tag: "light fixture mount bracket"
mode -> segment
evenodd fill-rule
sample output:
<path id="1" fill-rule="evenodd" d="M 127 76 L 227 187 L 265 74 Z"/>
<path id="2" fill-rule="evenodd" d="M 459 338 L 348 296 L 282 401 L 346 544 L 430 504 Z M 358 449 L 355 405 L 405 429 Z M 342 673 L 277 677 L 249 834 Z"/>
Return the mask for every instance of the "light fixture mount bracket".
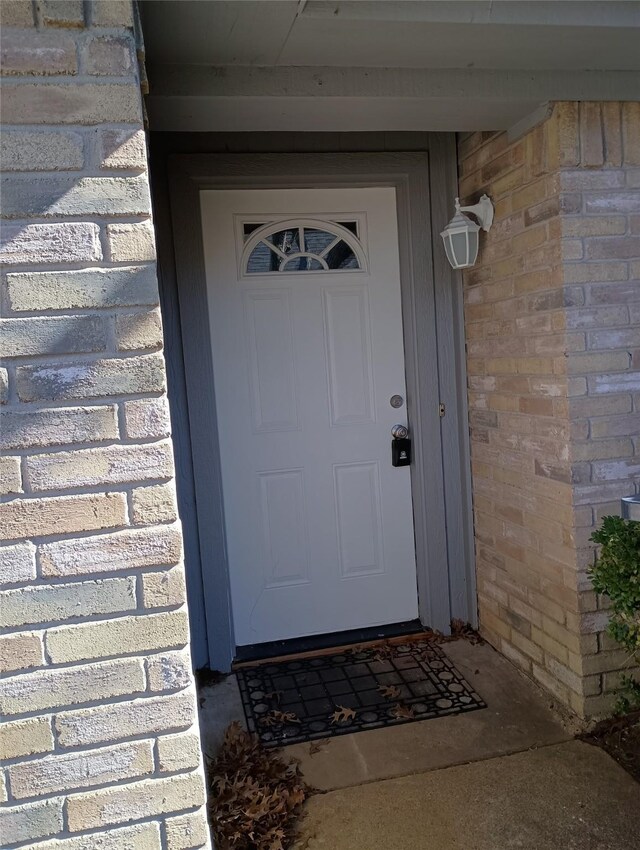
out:
<path id="1" fill-rule="evenodd" d="M 469 206 L 461 207 L 459 202 L 459 198 L 456 198 L 456 212 L 470 213 L 476 217 L 484 231 L 488 232 L 492 226 L 494 214 L 494 207 L 489 197 L 484 193 L 477 204 Z"/>

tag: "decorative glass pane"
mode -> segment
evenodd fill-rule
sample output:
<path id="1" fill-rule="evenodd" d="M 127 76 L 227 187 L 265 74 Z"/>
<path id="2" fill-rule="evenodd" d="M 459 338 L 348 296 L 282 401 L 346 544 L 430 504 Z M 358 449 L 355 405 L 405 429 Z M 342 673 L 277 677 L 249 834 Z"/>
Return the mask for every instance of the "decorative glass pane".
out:
<path id="1" fill-rule="evenodd" d="M 245 239 L 249 236 L 256 230 L 264 226 L 264 222 L 245 222 L 243 225 L 243 234 Z"/>
<path id="2" fill-rule="evenodd" d="M 305 251 L 311 253 L 320 254 L 334 242 L 336 241 L 336 235 L 326 231 L 310 228 L 304 228 Z"/>
<path id="3" fill-rule="evenodd" d="M 274 245 L 281 251 L 286 254 L 291 253 L 299 253 L 302 249 L 299 240 L 299 227 L 278 231 L 265 238 Z"/>
<path id="4" fill-rule="evenodd" d="M 337 224 L 339 224 L 346 229 L 350 231 L 357 237 L 358 235 L 358 221 L 341 221 Z"/>
<path id="5" fill-rule="evenodd" d="M 259 242 L 252 251 L 248 259 L 247 268 L 247 273 L 265 273 L 278 271 L 281 258 L 263 242 Z"/>
<path id="6" fill-rule="evenodd" d="M 287 260 L 281 270 L 288 272 L 293 271 L 321 271 L 324 267 L 320 261 L 320 260 L 314 257 L 306 255 L 301 255 Z"/>
<path id="7" fill-rule="evenodd" d="M 358 269 L 359 265 L 358 261 L 351 247 L 345 241 L 341 240 L 324 256 L 329 269 L 333 270 L 338 269 Z"/>
<path id="8" fill-rule="evenodd" d="M 462 231 L 464 232 L 452 233 L 450 241 L 451 243 L 451 251 L 456 263 L 457 267 L 464 267 L 468 265 L 469 261 L 469 246 L 468 235 L 466 231 Z"/>

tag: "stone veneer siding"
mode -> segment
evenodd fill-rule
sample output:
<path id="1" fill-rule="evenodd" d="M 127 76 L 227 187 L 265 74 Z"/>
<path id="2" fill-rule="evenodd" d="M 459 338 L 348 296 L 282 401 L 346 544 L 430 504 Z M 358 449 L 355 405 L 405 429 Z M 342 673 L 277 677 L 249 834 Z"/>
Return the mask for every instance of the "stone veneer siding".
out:
<path id="1" fill-rule="evenodd" d="M 188 639 L 180 524 L 176 516 L 173 469 L 140 88 L 131 2 L 40 2 L 2 2 L 3 119 L 2 164 L 4 173 L 2 247 L 1 496 L 0 513 L 3 638 L 0 748 L 5 760 L 0 776 L 2 845 L 37 850 L 181 850 L 210 846 L 204 810 L 205 794 Z"/>
<path id="2" fill-rule="evenodd" d="M 476 545 L 481 628 L 487 639 L 564 703 L 585 717 L 609 712 L 626 657 L 604 634 L 608 612 L 590 588 L 586 572 L 595 554 L 588 538 L 604 514 L 619 513 L 620 497 L 640 491 L 640 167 L 640 103 L 556 103 L 548 119 L 512 143 L 505 133 L 475 133 L 459 139 L 460 193 L 467 204 L 486 191 L 495 203 L 495 223 L 489 234 L 482 234 L 478 265 L 464 273 Z"/>

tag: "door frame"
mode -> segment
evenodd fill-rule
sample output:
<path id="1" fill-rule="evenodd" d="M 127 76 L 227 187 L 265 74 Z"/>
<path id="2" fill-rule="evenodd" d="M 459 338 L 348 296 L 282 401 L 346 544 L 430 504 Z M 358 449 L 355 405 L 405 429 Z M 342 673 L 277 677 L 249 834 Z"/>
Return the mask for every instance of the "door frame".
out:
<path id="1" fill-rule="evenodd" d="M 448 633 L 452 617 L 476 624 L 477 612 L 472 518 L 462 290 L 461 277 L 449 267 L 437 233 L 448 221 L 457 184 L 454 136 L 430 133 L 428 149 L 419 152 L 327 153 L 175 154 L 168 157 L 168 186 L 190 436 L 190 445 L 210 667 L 228 671 L 235 653 L 225 535 L 212 350 L 210 341 L 200 203 L 200 191 L 210 189 L 273 188 L 311 188 L 389 186 L 396 188 L 408 415 L 412 430 L 414 453 L 411 476 L 415 535 L 419 612 L 422 623 Z M 445 404 L 445 418 L 439 416 L 439 404 Z"/>

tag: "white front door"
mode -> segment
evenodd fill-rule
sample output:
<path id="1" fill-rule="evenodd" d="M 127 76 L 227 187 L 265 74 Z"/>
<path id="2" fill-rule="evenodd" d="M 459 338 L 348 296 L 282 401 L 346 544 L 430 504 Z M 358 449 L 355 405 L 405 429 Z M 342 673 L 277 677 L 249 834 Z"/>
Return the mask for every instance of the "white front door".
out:
<path id="1" fill-rule="evenodd" d="M 208 190 L 201 193 L 207 286 L 213 355 L 230 585 L 236 644 L 243 645 L 405 621 L 418 617 L 410 468 L 391 466 L 391 427 L 407 421 L 395 190 L 391 188 L 348 189 Z M 405 400 L 397 410 L 390 403 L 394 395 Z"/>

